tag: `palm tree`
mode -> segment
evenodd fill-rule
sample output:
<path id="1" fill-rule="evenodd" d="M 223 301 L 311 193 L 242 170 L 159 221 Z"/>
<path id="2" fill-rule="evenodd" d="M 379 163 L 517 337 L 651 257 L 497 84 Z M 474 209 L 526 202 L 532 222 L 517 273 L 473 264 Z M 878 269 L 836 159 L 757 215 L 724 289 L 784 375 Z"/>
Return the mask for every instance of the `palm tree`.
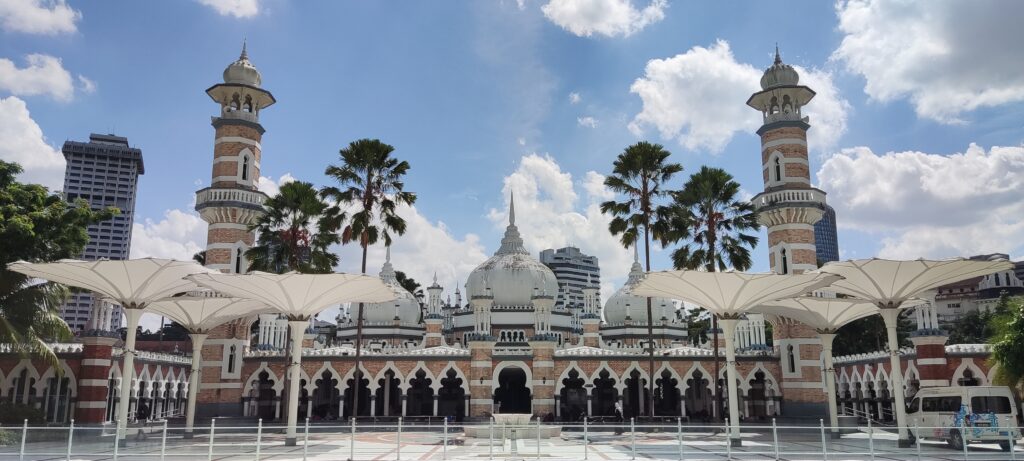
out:
<path id="1" fill-rule="evenodd" d="M 396 280 L 401 286 L 412 294 L 416 300 L 422 303 L 425 296 L 424 292 L 419 282 L 412 278 L 407 276 L 403 271 L 396 271 L 395 276 Z"/>
<path id="2" fill-rule="evenodd" d="M 725 170 L 703 166 L 700 170 L 689 178 L 681 191 L 673 192 L 673 203 L 659 210 L 668 228 L 661 235 L 662 244 L 666 245 L 683 241 L 687 242 L 671 253 L 675 269 L 704 270 L 711 272 L 721 271 L 731 267 L 740 271 L 748 270 L 752 265 L 750 251 L 758 243 L 758 237 L 744 232 L 757 231 L 760 227 L 752 203 L 738 199 L 741 187 Z M 718 376 L 719 363 L 717 315 L 712 315 L 714 367 L 714 376 Z M 718 401 L 717 413 L 721 414 L 721 393 L 716 393 Z"/>
<path id="3" fill-rule="evenodd" d="M 415 193 L 404 191 L 403 178 L 410 168 L 409 163 L 392 157 L 393 147 L 376 139 L 361 139 L 351 143 L 339 152 L 342 162 L 341 166 L 329 165 L 324 173 L 337 181 L 341 188 L 330 186 L 321 190 L 322 196 L 353 208 L 349 222 L 342 231 L 341 240 L 343 244 L 357 242 L 362 249 L 361 272 L 365 274 L 368 247 L 378 242 L 382 236 L 385 244 L 391 246 L 392 234 L 403 235 L 406 229 L 406 221 L 397 214 L 397 207 L 401 205 L 412 205 L 416 199 Z M 361 379 L 360 362 L 364 303 L 358 305 L 354 380 L 357 397 Z M 358 416 L 359 398 L 353 398 L 352 416 Z"/>
<path id="4" fill-rule="evenodd" d="M 650 243 L 652 237 L 659 238 L 664 225 L 657 221 L 657 201 L 669 194 L 662 186 L 684 168 L 679 164 L 665 162 L 671 153 L 658 144 L 642 141 L 626 148 L 614 161 L 612 174 L 606 177 L 604 185 L 616 193 L 626 197 L 622 202 L 612 200 L 601 203 L 601 212 L 613 216 L 608 228 L 612 235 L 621 235 L 620 241 L 625 248 L 636 245 L 642 231 L 644 243 L 646 271 L 651 271 L 650 256 Z M 653 414 L 654 402 L 654 360 L 653 319 L 651 299 L 647 297 L 647 322 L 649 341 L 649 362 L 648 366 L 649 388 L 647 409 Z"/>
<path id="5" fill-rule="evenodd" d="M 322 199 L 311 183 L 294 181 L 282 185 L 278 194 L 268 199 L 264 205 L 264 212 L 249 228 L 259 234 L 257 244 L 244 253 L 250 262 L 249 269 L 277 273 L 295 271 L 305 273 L 330 273 L 338 262 L 337 255 L 328 250 L 331 245 L 339 242 L 337 231 L 346 216 L 337 206 L 331 206 Z"/>

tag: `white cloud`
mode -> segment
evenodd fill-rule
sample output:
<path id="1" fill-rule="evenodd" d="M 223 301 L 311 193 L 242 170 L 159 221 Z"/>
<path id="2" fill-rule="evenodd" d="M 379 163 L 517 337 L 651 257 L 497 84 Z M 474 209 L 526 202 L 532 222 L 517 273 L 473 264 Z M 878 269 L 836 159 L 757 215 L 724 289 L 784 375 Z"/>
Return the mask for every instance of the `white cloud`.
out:
<path id="1" fill-rule="evenodd" d="M 0 27 L 8 31 L 35 34 L 45 34 L 49 35 L 76 32 L 76 27 L 75 23 L 81 18 L 81 13 L 68 6 L 64 0 L 0 0 Z"/>
<path id="2" fill-rule="evenodd" d="M 25 59 L 28 66 L 23 68 L 18 68 L 14 62 L 8 59 L 0 58 L 0 91 L 5 91 L 17 96 L 48 95 L 60 101 L 68 101 L 72 99 L 74 92 L 74 84 L 71 74 L 63 68 L 60 59 L 52 56 L 40 54 L 29 54 Z"/>
<path id="3" fill-rule="evenodd" d="M 892 2 L 872 0 L 856 0 L 837 2 L 838 28 L 845 36 L 833 55 L 833 59 L 843 62 L 849 71 L 862 75 L 866 81 L 865 92 L 873 99 L 883 102 L 906 98 L 913 105 L 918 116 L 946 123 L 962 122 L 961 115 L 981 107 L 989 107 L 1024 100 L 1024 74 L 1020 65 L 1019 50 L 1024 37 L 1019 21 L 1024 15 L 1024 3 L 989 1 L 962 2 L 945 0 L 925 2 Z"/>
<path id="4" fill-rule="evenodd" d="M 212 8 L 219 14 L 223 16 L 233 16 L 237 18 L 247 18 L 255 16 L 259 14 L 260 8 L 259 0 L 197 0 L 199 3 Z"/>
<path id="5" fill-rule="evenodd" d="M 571 104 L 577 104 L 581 101 L 581 97 L 579 93 L 575 92 L 571 92 L 569 95 L 569 100 Z"/>
<path id="6" fill-rule="evenodd" d="M 277 181 L 270 177 L 260 176 L 257 182 L 257 189 L 265 193 L 268 197 L 272 197 L 276 195 L 280 192 L 280 186 L 296 180 L 290 173 L 286 173 L 279 177 Z"/>
<path id="7" fill-rule="evenodd" d="M 1024 146 L 993 147 L 988 151 L 972 143 L 963 153 L 940 155 L 911 151 L 876 154 L 866 147 L 845 149 L 825 161 L 818 173 L 821 188 L 829 192 L 829 203 L 836 208 L 838 226 L 883 235 L 880 256 L 898 258 L 962 256 L 991 252 L 1013 252 L 1021 249 L 1024 241 L 1024 203 L 1020 199 L 1024 192 Z"/>
<path id="8" fill-rule="evenodd" d="M 507 224 L 507 211 L 509 194 L 515 192 L 516 223 L 530 252 L 536 256 L 543 249 L 573 245 L 579 247 L 584 253 L 597 256 L 600 262 L 602 278 L 602 300 L 607 299 L 624 281 L 632 261 L 631 252 L 623 248 L 617 239 L 608 232 L 609 218 L 600 212 L 599 203 L 613 195 L 603 187 L 604 176 L 592 171 L 587 173 L 579 184 L 574 182 L 571 174 L 562 171 L 560 167 L 549 155 L 530 154 L 522 158 L 516 171 L 505 177 L 503 191 L 505 206 L 502 210 L 491 209 L 488 216 L 496 228 L 504 229 Z M 576 191 L 577 185 L 584 189 L 587 197 L 581 201 Z"/>
<path id="9" fill-rule="evenodd" d="M 664 11 L 668 5 L 667 0 L 652 0 L 644 9 L 637 9 L 631 0 L 552 0 L 542 7 L 543 14 L 555 24 L 578 36 L 589 37 L 595 33 L 609 37 L 621 36 L 626 37 L 638 32 L 651 24 L 661 21 L 665 16 Z"/>
<path id="10" fill-rule="evenodd" d="M 591 116 L 586 116 L 582 117 L 578 117 L 577 120 L 579 126 L 583 127 L 592 128 L 596 128 L 597 124 L 597 120 Z"/>
<path id="11" fill-rule="evenodd" d="M 157 222 L 147 218 L 143 223 L 136 222 L 133 226 L 130 256 L 134 258 L 149 257 L 168 258 L 182 260 L 191 260 L 194 254 L 206 248 L 207 225 L 195 212 L 173 209 L 165 211 L 163 219 Z"/>
<path id="12" fill-rule="evenodd" d="M 97 88 L 97 84 L 92 80 L 80 74 L 77 77 L 79 84 L 79 88 L 83 93 L 90 94 L 95 92 Z"/>
<path id="13" fill-rule="evenodd" d="M 639 137 L 647 126 L 657 129 L 663 138 L 676 140 L 685 148 L 691 150 L 705 149 L 713 153 L 721 152 L 737 132 L 752 133 L 761 123 L 761 115 L 741 102 L 760 89 L 759 82 L 763 72 L 750 64 L 737 62 L 727 41 L 720 40 L 708 48 L 697 46 L 672 58 L 648 60 L 644 76 L 635 80 L 630 90 L 642 99 L 643 109 L 629 125 L 629 129 Z M 833 146 L 846 129 L 846 121 L 849 104 L 841 98 L 829 72 L 793 66 L 801 74 L 801 84 L 806 84 L 817 92 L 817 96 L 804 110 L 814 128 L 809 131 L 810 150 L 823 150 Z"/>
<path id="14" fill-rule="evenodd" d="M 65 161 L 62 153 L 47 142 L 39 125 L 32 119 L 24 101 L 14 96 L 0 99 L 0 141 L 0 159 L 10 162 L 18 162 L 25 170 L 19 177 L 20 181 L 43 184 L 53 190 L 62 189 L 65 166 Z"/>

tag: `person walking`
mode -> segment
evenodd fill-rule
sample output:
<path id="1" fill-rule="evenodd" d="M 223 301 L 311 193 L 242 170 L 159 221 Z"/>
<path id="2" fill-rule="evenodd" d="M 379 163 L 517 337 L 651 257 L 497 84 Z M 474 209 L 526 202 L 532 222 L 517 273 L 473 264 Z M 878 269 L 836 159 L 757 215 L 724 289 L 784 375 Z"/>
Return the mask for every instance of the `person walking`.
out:
<path id="1" fill-rule="evenodd" d="M 623 407 L 621 401 L 615 401 L 615 417 L 617 425 L 616 428 L 615 435 L 620 435 L 624 432 L 623 430 L 624 414 Z"/>

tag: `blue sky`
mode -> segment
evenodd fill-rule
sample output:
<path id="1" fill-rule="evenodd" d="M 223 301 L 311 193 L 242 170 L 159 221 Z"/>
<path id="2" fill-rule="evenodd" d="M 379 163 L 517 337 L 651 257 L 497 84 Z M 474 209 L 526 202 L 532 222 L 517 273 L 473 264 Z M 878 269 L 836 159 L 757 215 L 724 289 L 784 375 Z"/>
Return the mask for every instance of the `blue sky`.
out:
<path id="1" fill-rule="evenodd" d="M 751 195 L 761 190 L 757 113 L 743 105 L 779 43 L 783 56 L 819 94 L 810 106 L 812 181 L 827 192 L 838 216 L 843 257 L 942 257 L 1000 251 L 1019 259 L 1024 235 L 1024 121 L 1023 31 L 1008 19 L 1024 17 L 1024 3 L 931 1 L 926 5 L 883 1 L 689 2 L 598 0 L 419 2 L 296 2 L 284 0 L 212 0 L 171 2 L 0 0 L 0 149 L 0 158 L 27 163 L 25 179 L 59 185 L 63 170 L 58 148 L 65 139 L 85 140 L 90 132 L 115 132 L 143 150 L 148 173 L 140 181 L 133 254 L 184 258 L 205 244 L 205 226 L 191 210 L 194 191 L 209 182 L 215 105 L 205 94 L 247 39 L 249 54 L 278 103 L 262 113 L 264 190 L 291 177 L 324 185 L 323 170 L 344 144 L 362 137 L 381 138 L 413 165 L 406 187 L 420 196 L 414 210 L 404 210 L 412 230 L 395 245 L 394 264 L 422 280 L 436 273 L 449 290 L 499 245 L 509 192 L 515 191 L 521 230 L 532 250 L 571 243 L 603 259 L 605 295 L 623 281 L 632 255 L 610 238 L 596 204 L 607 197 L 599 182 L 621 149 L 643 138 L 664 144 L 687 170 L 671 184 L 676 187 L 703 164 L 726 168 Z M 356 251 L 342 249 L 342 271 L 358 267 Z M 757 248 L 754 270 L 768 270 L 765 246 Z M 655 252 L 655 267 L 668 268 L 666 252 Z M 384 249 L 372 253 L 371 267 L 379 267 Z"/>

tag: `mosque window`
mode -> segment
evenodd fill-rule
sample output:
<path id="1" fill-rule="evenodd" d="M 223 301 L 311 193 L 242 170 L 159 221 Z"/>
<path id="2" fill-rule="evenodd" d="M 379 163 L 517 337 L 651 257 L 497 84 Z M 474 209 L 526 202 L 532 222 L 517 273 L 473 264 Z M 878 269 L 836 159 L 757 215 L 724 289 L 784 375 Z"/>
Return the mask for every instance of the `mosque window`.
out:
<path id="1" fill-rule="evenodd" d="M 236 251 L 234 269 L 234 273 L 238 274 L 242 273 L 242 248 L 238 248 Z"/>
<path id="2" fill-rule="evenodd" d="M 782 172 L 781 161 L 779 157 L 774 158 L 774 165 L 775 181 L 782 181 Z"/>
<path id="3" fill-rule="evenodd" d="M 229 350 L 227 368 L 227 373 L 234 373 L 236 359 L 237 349 L 236 345 L 231 345 Z"/>
<path id="4" fill-rule="evenodd" d="M 241 178 L 244 182 L 248 180 L 249 172 L 249 156 L 243 156 L 241 174 Z"/>
<path id="5" fill-rule="evenodd" d="M 787 359 L 789 371 L 791 373 L 796 373 L 796 363 L 794 351 L 794 345 L 787 345 Z"/>
<path id="6" fill-rule="evenodd" d="M 781 270 L 782 268 L 781 274 L 789 274 L 788 259 L 787 250 L 784 248 L 780 250 L 781 258 Z"/>
<path id="7" fill-rule="evenodd" d="M 248 96 L 245 97 L 245 102 L 243 106 L 243 110 L 246 112 L 253 112 L 253 106 L 251 96 L 246 95 Z"/>
<path id="8" fill-rule="evenodd" d="M 1010 281 L 1010 277 L 1009 273 L 1004 273 L 1005 283 L 1006 286 L 1010 286 L 1011 285 Z"/>

